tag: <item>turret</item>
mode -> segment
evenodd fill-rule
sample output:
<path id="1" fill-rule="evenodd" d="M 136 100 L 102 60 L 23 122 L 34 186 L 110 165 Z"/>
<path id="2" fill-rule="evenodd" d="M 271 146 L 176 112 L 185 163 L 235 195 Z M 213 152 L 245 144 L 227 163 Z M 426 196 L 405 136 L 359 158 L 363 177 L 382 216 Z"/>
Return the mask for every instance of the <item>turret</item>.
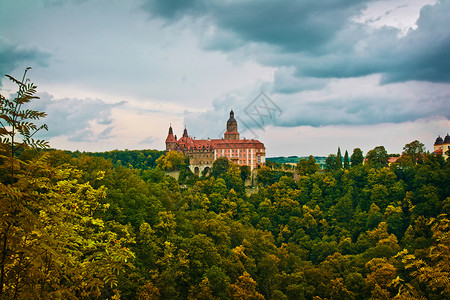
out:
<path id="1" fill-rule="evenodd" d="M 225 140 L 239 140 L 239 134 L 237 130 L 237 122 L 234 117 L 234 113 L 232 109 L 230 112 L 230 116 L 227 122 L 226 127 L 227 130 L 224 135 Z"/>
<path id="2" fill-rule="evenodd" d="M 170 125 L 168 133 L 168 135 L 165 142 L 166 144 L 166 151 L 170 151 L 175 150 L 176 143 L 176 139 L 173 134 L 173 131 L 171 125 Z"/>
<path id="3" fill-rule="evenodd" d="M 434 144 L 435 146 L 440 145 L 444 144 L 443 143 L 443 140 L 439 135 Z"/>
<path id="4" fill-rule="evenodd" d="M 447 134 L 444 139 L 443 144 L 450 144 L 450 136 L 447 132 Z"/>

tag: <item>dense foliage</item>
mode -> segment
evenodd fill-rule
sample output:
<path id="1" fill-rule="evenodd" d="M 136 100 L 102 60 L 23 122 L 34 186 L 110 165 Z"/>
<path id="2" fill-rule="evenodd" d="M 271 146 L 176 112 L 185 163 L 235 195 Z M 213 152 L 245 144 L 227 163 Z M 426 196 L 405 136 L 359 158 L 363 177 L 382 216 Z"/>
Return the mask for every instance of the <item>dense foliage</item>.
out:
<path id="1" fill-rule="evenodd" d="M 389 167 L 385 165 L 383 148 L 377 147 L 373 152 L 373 163 L 358 164 L 316 172 L 312 157 L 301 162 L 298 181 L 288 173 L 262 168 L 257 178 L 266 180 L 255 193 L 246 193 L 243 179 L 247 178 L 248 170 L 219 161 L 209 175 L 204 174 L 186 185 L 164 173 L 159 167 L 140 169 L 114 164 L 111 160 L 86 154 L 74 155 L 61 151 L 37 151 L 29 147 L 15 156 L 14 181 L 10 178 L 9 145 L 7 140 L 2 145 L 0 177 L 0 299 L 321 299 L 445 299 L 450 293 L 450 242 L 449 238 L 450 188 L 450 161 L 422 152 L 419 159 L 407 146 L 402 157 Z"/>
<path id="2" fill-rule="evenodd" d="M 111 161 L 114 166 L 122 166 L 135 168 L 143 170 L 151 169 L 157 167 L 157 159 L 164 155 L 164 151 L 152 150 L 112 150 L 114 151 L 98 152 L 92 152 L 84 153 L 76 152 L 70 153 L 77 157 L 83 154 L 86 154 L 90 156 L 101 157 Z"/>

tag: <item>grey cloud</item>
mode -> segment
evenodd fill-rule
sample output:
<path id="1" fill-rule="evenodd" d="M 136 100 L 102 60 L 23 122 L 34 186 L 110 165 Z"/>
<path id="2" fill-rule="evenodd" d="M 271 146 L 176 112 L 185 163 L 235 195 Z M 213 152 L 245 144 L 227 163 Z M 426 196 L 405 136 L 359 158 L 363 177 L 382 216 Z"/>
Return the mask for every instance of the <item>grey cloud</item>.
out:
<path id="1" fill-rule="evenodd" d="M 261 0 L 249 1 L 208 1 L 194 0 L 186 1 L 146 0 L 143 5 L 143 9 L 153 16 L 176 22 L 184 17 L 205 17 L 222 30 L 232 32 L 236 39 L 273 45 L 285 52 L 312 52 L 320 50 L 321 46 L 328 43 L 346 24 L 350 18 L 360 13 L 365 8 L 368 1 L 354 0 L 341 1 L 337 0 L 327 0 L 316 2 L 282 0 L 270 3 Z M 226 51 L 231 45 L 224 45 Z M 217 39 L 213 39 L 213 43 L 218 43 Z M 223 35 L 220 31 L 216 31 Z"/>
<path id="2" fill-rule="evenodd" d="M 47 66 L 51 57 L 51 53 L 35 46 L 29 45 L 17 45 L 0 36 L 0 75 L 8 74 L 20 65 L 23 64 L 35 65 L 43 66 Z M 0 82 L 4 79 L 2 75 L 2 78 L 0 78 Z"/>
<path id="3" fill-rule="evenodd" d="M 82 99 L 73 98 L 55 99 L 53 96 L 46 93 L 39 93 L 40 99 L 32 102 L 31 108 L 37 110 L 47 112 L 47 117 L 41 121 L 49 126 L 49 131 L 44 133 L 39 133 L 46 138 L 50 138 L 60 136 L 67 136 L 70 141 L 92 141 L 96 139 L 106 139 L 111 137 L 111 131 L 113 127 L 109 126 L 99 133 L 95 133 L 91 129 L 92 122 L 102 125 L 111 125 L 113 120 L 111 116 L 111 111 L 113 107 L 124 104 L 126 102 L 120 102 L 113 104 L 109 104 L 100 99 L 92 99 L 88 98 Z"/>
<path id="4" fill-rule="evenodd" d="M 260 0 L 250 1 L 212 1 L 208 2 L 192 1 L 188 2 L 147 0 L 145 7 L 152 15 L 174 22 L 183 17 L 202 17 L 215 29 L 212 33 L 206 29 L 201 44 L 205 49 L 223 51 L 232 55 L 236 52 L 266 65 L 296 68 L 295 77 L 340 78 L 358 77 L 373 74 L 383 74 L 383 83 L 417 80 L 435 82 L 450 82 L 450 22 L 450 1 L 446 0 L 439 1 L 436 5 L 423 7 L 416 30 L 412 30 L 404 37 L 399 37 L 400 30 L 392 27 L 384 27 L 376 29 L 365 24 L 356 23 L 354 19 L 359 16 L 370 1 L 349 0 L 345 1 L 330 0 L 326 1 L 290 1 L 286 0 L 270 2 Z M 291 89 L 283 85 L 275 88 L 291 94 Z"/>
<path id="5" fill-rule="evenodd" d="M 359 13 L 366 5 L 366 1 L 339 1 L 335 0 L 321 1 L 293 1 L 285 0 L 271 3 L 264 1 L 219 2 L 215 17 L 219 25 L 239 34 L 243 39 L 277 46 L 283 52 L 297 52 L 316 53 L 334 37 L 346 24 L 349 18 Z"/>
<path id="6" fill-rule="evenodd" d="M 426 6 L 422 8 L 420 17 L 417 22 L 417 29 L 409 31 L 408 35 L 401 39 L 396 50 L 396 55 L 397 63 L 393 62 L 393 67 L 386 72 L 382 82 L 399 82 L 409 80 L 422 80 L 434 82 L 450 82 L 450 31 L 447 29 L 450 28 L 450 1 L 444 0 L 433 6 Z"/>
<path id="7" fill-rule="evenodd" d="M 301 99 L 284 101 L 284 106 L 290 108 L 283 111 L 283 113 L 280 117 L 275 119 L 275 125 L 287 127 L 307 125 L 317 127 L 331 125 L 370 125 L 382 123 L 399 123 L 411 121 L 415 121 L 419 119 L 437 119 L 441 118 L 450 119 L 450 114 L 445 96 L 437 95 L 429 98 L 424 96 L 415 98 L 405 97 L 402 99 L 397 98 L 396 95 L 375 95 L 371 97 L 366 95 L 359 95 L 351 96 L 347 95 L 344 97 L 336 97 L 326 98 L 326 101 L 314 101 L 301 96 Z"/>
<path id="8" fill-rule="evenodd" d="M 223 134 L 225 124 L 230 108 L 233 108 L 239 123 L 239 131 L 251 139 L 256 130 L 263 130 L 269 125 L 284 127 L 307 126 L 318 127 L 332 125 L 372 125 L 382 123 L 400 123 L 414 121 L 422 119 L 450 119 L 450 112 L 448 108 L 448 96 L 447 85 L 415 82 L 392 84 L 388 87 L 384 86 L 378 87 L 379 75 L 357 79 L 324 80 L 317 84 L 324 85 L 320 90 L 308 91 L 302 91 L 296 86 L 303 84 L 294 78 L 291 86 L 286 87 L 286 90 L 280 91 L 275 88 L 272 93 L 267 93 L 271 100 L 281 111 L 265 109 L 263 103 L 259 103 L 259 111 L 253 113 L 265 115 L 255 117 L 246 109 L 259 92 L 255 89 L 244 93 L 240 91 L 227 94 L 215 100 L 212 109 L 204 113 L 186 113 L 185 118 L 190 134 L 192 128 L 197 135 L 203 137 L 209 136 L 217 138 Z M 285 70 L 285 76 L 289 79 L 290 70 Z M 264 118 L 264 125 L 260 122 L 259 118 Z"/>
<path id="9" fill-rule="evenodd" d="M 159 16 L 170 20 L 175 19 L 183 15 L 196 15 L 203 11 L 205 7 L 205 1 L 201 0 L 166 0 L 162 1 L 144 1 L 142 5 L 143 9 L 147 10 L 151 15 L 155 16 Z"/>
<path id="10" fill-rule="evenodd" d="M 321 89 L 326 86 L 329 80 L 315 77 L 308 77 L 298 78 L 295 74 L 295 69 L 282 67 L 277 70 L 274 75 L 274 82 L 273 84 L 274 88 L 273 93 L 292 94 L 307 90 L 317 90 Z"/>

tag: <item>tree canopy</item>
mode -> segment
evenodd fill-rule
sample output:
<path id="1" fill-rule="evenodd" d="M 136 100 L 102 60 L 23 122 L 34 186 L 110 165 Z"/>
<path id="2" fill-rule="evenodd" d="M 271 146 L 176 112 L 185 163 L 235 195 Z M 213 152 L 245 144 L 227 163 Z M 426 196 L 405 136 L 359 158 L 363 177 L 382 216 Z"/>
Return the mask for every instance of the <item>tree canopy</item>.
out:
<path id="1" fill-rule="evenodd" d="M 159 165 L 123 165 L 101 155 L 54 150 L 41 151 L 30 146 L 10 154 L 12 140 L 2 139 L 0 162 L 0 299 L 316 299 L 445 299 L 450 292 L 449 214 L 450 210 L 450 163 L 439 156 L 423 152 L 417 160 L 410 159 L 409 146 L 395 164 L 387 165 L 384 147 L 380 146 L 368 152 L 367 163 L 362 164 L 362 151 L 354 150 L 349 168 L 339 169 L 331 158 L 328 170 L 317 171 L 313 156 L 298 163 L 298 176 L 265 166 L 257 171 L 258 188 L 247 194 L 243 182 L 248 176 L 246 168 L 218 159 L 211 176 L 187 175 L 176 179 L 163 172 L 188 162 L 170 153 L 160 157 Z M 11 182 L 10 158 L 15 160 Z M 166 163 L 175 161 L 171 168 Z"/>
<path id="2" fill-rule="evenodd" d="M 372 165 L 376 168 L 386 167 L 388 164 L 389 160 L 389 156 L 387 152 L 384 147 L 385 146 L 378 146 L 368 152 L 366 156 L 366 163 Z"/>

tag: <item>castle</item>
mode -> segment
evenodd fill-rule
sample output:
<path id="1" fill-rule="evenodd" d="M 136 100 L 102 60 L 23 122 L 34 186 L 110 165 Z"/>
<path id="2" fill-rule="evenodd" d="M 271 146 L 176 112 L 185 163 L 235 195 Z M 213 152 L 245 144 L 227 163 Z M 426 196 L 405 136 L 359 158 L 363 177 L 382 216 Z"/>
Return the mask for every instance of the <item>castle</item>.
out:
<path id="1" fill-rule="evenodd" d="M 189 157 L 191 171 L 197 174 L 205 170 L 208 171 L 212 168 L 213 161 L 220 157 L 225 157 L 234 163 L 241 166 L 245 165 L 250 167 L 251 170 L 256 169 L 265 164 L 265 148 L 263 143 L 257 140 L 251 139 L 241 139 L 238 131 L 237 122 L 234 117 L 234 112 L 231 110 L 229 119 L 226 124 L 226 131 L 223 138 L 219 139 L 202 139 L 198 140 L 189 136 L 185 127 L 182 137 L 178 139 L 173 135 L 173 131 L 171 125 L 166 140 L 166 151 L 178 151 L 183 152 L 185 156 Z"/>
<path id="2" fill-rule="evenodd" d="M 450 148 L 450 137 L 448 133 L 443 140 L 439 135 L 434 144 L 434 154 L 442 154 L 445 159 L 449 157 L 446 153 Z"/>

